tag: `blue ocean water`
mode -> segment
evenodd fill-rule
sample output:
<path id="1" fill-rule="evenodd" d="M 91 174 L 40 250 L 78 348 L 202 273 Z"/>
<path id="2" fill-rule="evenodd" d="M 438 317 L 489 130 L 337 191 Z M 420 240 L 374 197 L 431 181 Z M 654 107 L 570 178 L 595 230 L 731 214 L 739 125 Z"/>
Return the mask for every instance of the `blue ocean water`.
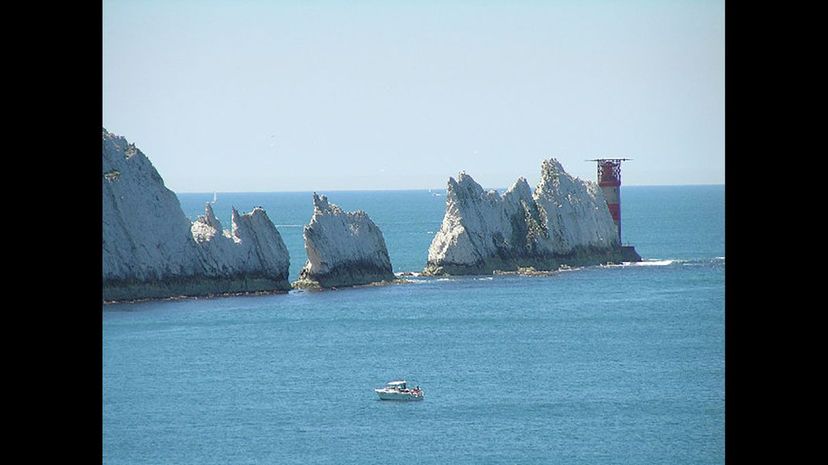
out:
<path id="1" fill-rule="evenodd" d="M 279 295 L 196 299 L 109 305 L 103 307 L 103 458 L 105 464 L 288 464 L 461 463 L 546 464 L 719 464 L 724 462 L 724 186 L 718 186 L 623 187 L 623 242 L 634 244 L 646 261 L 637 265 L 582 268 L 541 277 L 489 276 L 446 278 L 415 278 L 408 284 Z M 422 270 L 428 247 L 443 218 L 444 191 L 326 192 L 343 209 L 365 209 L 384 233 L 395 272 Z M 215 212 L 228 228 L 231 204 L 243 212 L 261 204 L 278 227 L 291 254 L 291 279 L 296 279 L 305 259 L 300 229 L 312 213 L 311 193 L 218 193 Z M 425 401 L 413 403 L 379 402 L 372 389 L 399 377 L 424 388 Z M 193 219 L 214 194 L 179 194 L 183 210 Z"/>

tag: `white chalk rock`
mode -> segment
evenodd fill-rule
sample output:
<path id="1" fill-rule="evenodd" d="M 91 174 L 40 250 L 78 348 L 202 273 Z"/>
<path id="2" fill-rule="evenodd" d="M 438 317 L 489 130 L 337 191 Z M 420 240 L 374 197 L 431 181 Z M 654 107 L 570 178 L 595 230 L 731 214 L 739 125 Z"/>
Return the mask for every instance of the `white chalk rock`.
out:
<path id="1" fill-rule="evenodd" d="M 190 232 L 190 222 L 182 212 L 177 196 L 165 187 L 162 179 L 147 157 L 125 139 L 103 129 L 103 219 L 103 272 L 104 284 L 114 281 L 127 281 L 144 282 L 162 280 L 166 277 L 177 275 L 194 275 L 198 270 L 200 264 Z"/>
<path id="2" fill-rule="evenodd" d="M 328 202 L 327 197 L 313 193 L 314 211 L 309 224 L 304 227 L 303 235 L 308 259 L 295 286 L 300 287 L 339 287 L 366 284 L 395 279 L 384 239 L 382 233 L 364 211 L 344 212 L 337 206 Z"/>
<path id="3" fill-rule="evenodd" d="M 539 238 L 540 247 L 557 255 L 573 254 L 579 249 L 595 248 L 599 250 L 621 248 L 617 236 L 617 228 L 612 219 L 602 190 L 596 183 L 575 178 L 565 172 L 561 164 L 555 159 L 543 160 L 540 181 L 533 196 L 539 210 L 543 211 L 546 219 L 546 228 L 550 233 L 548 237 Z"/>
<path id="4" fill-rule="evenodd" d="M 604 263 L 615 259 L 620 252 L 614 225 L 601 190 L 597 184 L 575 178 L 566 173 L 555 159 L 543 161 L 540 183 L 533 194 L 526 180 L 521 177 L 501 196 L 492 190 L 486 191 L 466 173 L 460 173 L 457 180 L 449 179 L 446 200 L 446 212 L 440 229 L 433 239 L 429 251 L 425 274 L 488 274 L 496 270 L 515 270 L 521 267 L 533 267 L 540 270 L 556 269 L 561 265 Z"/>
<path id="5" fill-rule="evenodd" d="M 103 168 L 102 186 L 103 198 L 103 300 L 128 300 L 186 295 L 203 295 L 241 292 L 284 291 L 290 288 L 287 279 L 289 261 L 287 251 L 276 228 L 261 208 L 240 217 L 235 211 L 233 233 L 223 231 L 209 204 L 204 215 L 192 224 L 181 209 L 177 196 L 164 186 L 163 180 L 146 156 L 132 144 L 104 129 L 102 146 Z"/>
<path id="6" fill-rule="evenodd" d="M 229 277 L 240 274 L 250 275 L 283 276 L 286 281 L 289 264 L 288 251 L 279 233 L 262 208 L 256 207 L 249 213 L 240 215 L 236 209 L 232 208 L 232 226 L 230 231 L 222 229 L 221 223 L 215 216 L 211 206 L 208 202 L 205 207 L 205 215 L 199 216 L 191 227 L 192 236 L 199 247 L 205 275 Z"/>

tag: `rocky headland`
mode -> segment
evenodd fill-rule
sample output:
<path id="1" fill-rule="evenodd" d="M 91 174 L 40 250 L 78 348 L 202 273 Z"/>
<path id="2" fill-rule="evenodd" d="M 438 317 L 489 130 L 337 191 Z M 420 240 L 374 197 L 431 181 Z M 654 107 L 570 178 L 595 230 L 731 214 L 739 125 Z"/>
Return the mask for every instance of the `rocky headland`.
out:
<path id="1" fill-rule="evenodd" d="M 302 288 L 326 288 L 354 286 L 395 280 L 392 267 L 382 233 L 364 211 L 345 212 L 335 204 L 329 203 L 326 196 L 313 193 L 314 211 L 309 224 L 304 227 L 303 234 L 308 259 L 293 287 Z"/>
<path id="2" fill-rule="evenodd" d="M 285 292 L 291 288 L 288 279 L 289 257 L 281 236 L 262 208 L 256 208 L 251 213 L 240 214 L 233 208 L 231 230 L 224 230 L 208 203 L 204 215 L 191 223 L 182 210 L 177 196 L 165 186 L 163 180 L 148 158 L 125 139 L 103 129 L 102 157 L 103 231 L 103 300 L 117 301 L 180 296 L 196 296 L 235 293 Z"/>
<path id="3" fill-rule="evenodd" d="M 495 271 L 515 271 L 524 267 L 542 271 L 559 269 L 562 265 L 575 266 L 622 262 L 622 251 L 614 224 L 602 191 L 596 183 L 575 178 L 568 174 L 556 159 L 543 160 L 541 171 L 541 180 L 533 192 L 524 177 L 519 178 L 502 196 L 493 190 L 486 191 L 465 172 L 460 173 L 457 179 L 449 178 L 444 219 L 430 246 L 424 275 L 445 275 L 491 274 Z"/>

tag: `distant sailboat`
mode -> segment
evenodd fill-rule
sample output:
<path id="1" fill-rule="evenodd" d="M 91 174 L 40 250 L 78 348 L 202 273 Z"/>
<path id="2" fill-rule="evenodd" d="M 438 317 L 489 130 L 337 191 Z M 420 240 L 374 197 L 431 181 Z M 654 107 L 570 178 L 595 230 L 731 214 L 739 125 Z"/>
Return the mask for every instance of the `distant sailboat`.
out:
<path id="1" fill-rule="evenodd" d="M 214 192 L 213 200 L 209 203 L 214 204 L 215 204 L 217 200 L 217 194 L 218 193 Z"/>

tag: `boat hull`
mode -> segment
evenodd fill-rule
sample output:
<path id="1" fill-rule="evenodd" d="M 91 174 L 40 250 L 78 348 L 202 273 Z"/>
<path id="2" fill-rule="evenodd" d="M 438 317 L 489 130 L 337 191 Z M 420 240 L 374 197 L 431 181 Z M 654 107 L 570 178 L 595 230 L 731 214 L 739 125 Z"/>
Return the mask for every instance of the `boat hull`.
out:
<path id="1" fill-rule="evenodd" d="M 381 390 L 375 390 L 380 400 L 410 401 L 419 401 L 423 400 L 423 394 L 415 395 L 411 393 L 396 392 L 392 392 Z"/>

